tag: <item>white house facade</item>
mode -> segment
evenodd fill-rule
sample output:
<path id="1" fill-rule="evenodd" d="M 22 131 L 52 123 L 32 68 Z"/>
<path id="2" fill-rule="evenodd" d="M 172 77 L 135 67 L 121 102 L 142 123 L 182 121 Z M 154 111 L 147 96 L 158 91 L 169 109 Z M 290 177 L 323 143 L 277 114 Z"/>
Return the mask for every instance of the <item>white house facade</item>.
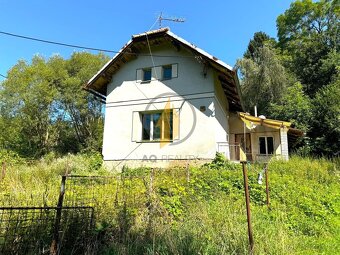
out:
<path id="1" fill-rule="evenodd" d="M 86 85 L 85 89 L 105 100 L 105 117 L 103 147 L 102 153 L 106 165 L 111 168 L 120 168 L 125 165 L 134 167 L 139 166 L 158 166 L 163 167 L 175 164 L 185 164 L 192 161 L 199 162 L 211 161 L 215 156 L 217 152 L 222 152 L 230 160 L 242 160 L 242 151 L 250 149 L 251 160 L 255 160 L 257 154 L 264 152 L 263 147 L 264 143 L 266 154 L 282 155 L 288 159 L 288 144 L 281 142 L 286 141 L 290 123 L 284 123 L 278 129 L 258 124 L 257 129 L 265 135 L 256 136 L 253 128 L 248 129 L 246 122 L 239 114 L 243 111 L 238 82 L 237 74 L 231 67 L 214 57 L 170 32 L 168 28 L 164 28 L 134 36 L 113 59 L 108 62 Z M 244 138 L 251 134 L 249 148 L 241 147 L 245 140 L 240 138 L 243 132 Z M 260 142 L 262 147 L 257 149 Z"/>

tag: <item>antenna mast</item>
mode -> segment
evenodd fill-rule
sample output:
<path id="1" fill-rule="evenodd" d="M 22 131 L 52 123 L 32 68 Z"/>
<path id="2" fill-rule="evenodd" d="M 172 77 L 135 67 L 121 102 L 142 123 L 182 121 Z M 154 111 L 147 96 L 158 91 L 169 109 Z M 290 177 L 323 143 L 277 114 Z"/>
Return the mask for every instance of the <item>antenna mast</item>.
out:
<path id="1" fill-rule="evenodd" d="M 170 17 L 163 17 L 163 16 L 162 12 L 161 12 L 158 18 L 159 24 L 159 28 L 163 27 L 162 26 L 162 21 L 180 22 L 182 23 L 186 21 L 185 20 L 184 18 Z"/>

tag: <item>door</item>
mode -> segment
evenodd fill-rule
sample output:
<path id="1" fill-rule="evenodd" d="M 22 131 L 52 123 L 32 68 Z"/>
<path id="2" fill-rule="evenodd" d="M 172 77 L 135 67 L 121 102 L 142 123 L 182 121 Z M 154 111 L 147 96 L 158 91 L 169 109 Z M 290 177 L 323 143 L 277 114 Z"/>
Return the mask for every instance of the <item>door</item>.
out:
<path id="1" fill-rule="evenodd" d="M 236 143 L 235 150 L 236 160 L 242 160 L 246 159 L 248 161 L 252 161 L 251 141 L 251 139 L 250 132 L 245 134 L 236 134 L 235 137 L 235 145 Z M 244 151 L 246 147 L 246 151 L 244 153 Z M 246 145 L 245 147 L 245 143 L 246 141 Z"/>

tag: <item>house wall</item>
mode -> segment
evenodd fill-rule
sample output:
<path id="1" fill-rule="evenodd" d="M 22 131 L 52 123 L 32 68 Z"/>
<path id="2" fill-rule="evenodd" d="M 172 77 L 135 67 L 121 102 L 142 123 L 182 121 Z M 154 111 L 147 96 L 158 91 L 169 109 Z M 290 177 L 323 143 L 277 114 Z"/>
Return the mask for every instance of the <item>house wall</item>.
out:
<path id="1" fill-rule="evenodd" d="M 216 147 L 216 151 L 224 154 L 228 160 L 230 156 L 229 133 L 229 104 L 224 92 L 217 78 L 217 74 L 215 74 L 214 77 L 215 100 L 215 121 Z"/>
<path id="2" fill-rule="evenodd" d="M 259 137 L 273 137 L 274 145 L 274 156 L 278 156 L 288 160 L 288 146 L 286 142 L 287 140 L 287 132 L 282 129 L 275 129 L 263 126 L 256 126 L 257 127 L 251 130 L 246 127 L 245 132 L 251 134 L 251 141 L 252 159 L 255 161 L 267 160 L 267 158 L 261 155 L 259 149 Z M 235 134 L 244 134 L 244 126 L 243 122 L 236 114 L 232 114 L 229 120 L 230 132 L 230 143 L 231 145 L 235 144 Z M 236 158 L 235 150 L 231 148 L 231 160 Z"/>
<path id="3" fill-rule="evenodd" d="M 224 98 L 218 95 L 219 100 L 215 95 L 214 74 L 213 69 L 208 69 L 205 76 L 203 70 L 203 66 L 191 55 L 182 50 L 178 52 L 173 49 L 159 47 L 153 49 L 153 54 L 171 56 L 181 55 L 183 57 L 154 57 L 154 65 L 159 66 L 171 64 L 178 64 L 178 77 L 168 80 L 157 80 L 156 77 L 161 77 L 161 73 L 153 71 L 153 80 L 148 83 L 141 83 L 136 81 L 136 73 L 139 68 L 153 67 L 151 57 L 141 56 L 122 66 L 114 76 L 107 89 L 107 94 L 104 130 L 103 155 L 106 166 L 120 168 L 124 165 L 137 166 L 145 165 L 166 166 L 176 161 L 183 162 L 190 160 L 197 160 L 201 162 L 215 158 L 217 141 L 226 141 L 228 129 L 227 113 L 220 104 L 225 104 Z M 179 114 L 179 138 L 168 144 L 161 144 L 157 142 L 141 142 L 142 130 L 138 112 L 149 110 L 164 109 L 169 99 L 170 104 Z M 204 113 L 200 110 L 202 106 L 206 107 Z"/>
<path id="4" fill-rule="evenodd" d="M 280 131 L 280 136 L 282 151 L 282 157 L 286 160 L 290 159 L 289 158 L 288 143 L 288 133 L 287 135 L 288 130 L 285 128 L 281 128 Z"/>

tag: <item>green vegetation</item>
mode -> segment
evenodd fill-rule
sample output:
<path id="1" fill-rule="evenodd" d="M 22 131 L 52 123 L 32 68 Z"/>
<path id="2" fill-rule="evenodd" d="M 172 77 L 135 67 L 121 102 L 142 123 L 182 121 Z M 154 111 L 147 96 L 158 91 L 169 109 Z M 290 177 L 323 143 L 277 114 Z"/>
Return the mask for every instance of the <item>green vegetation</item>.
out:
<path id="1" fill-rule="evenodd" d="M 107 56 L 101 54 L 95 55 L 85 52 L 73 53 L 70 59 L 65 60 L 60 56 L 56 55 L 46 59 L 38 55 L 33 57 L 30 63 L 20 60 L 8 73 L 8 78 L 0 83 L 0 148 L 14 151 L 18 154 L 25 157 L 38 158 L 51 152 L 59 154 L 75 153 L 81 151 L 100 150 L 102 142 L 102 130 L 103 126 L 102 105 L 93 95 L 83 90 L 82 87 L 101 67 L 108 60 Z"/>
<path id="2" fill-rule="evenodd" d="M 248 254 L 248 242 L 242 172 L 240 165 L 227 162 L 222 157 L 218 157 L 210 164 L 199 167 L 163 169 L 124 169 L 122 174 L 109 173 L 101 167 L 100 157 L 92 154 L 56 158 L 52 155 L 28 164 L 16 157 L 8 166 L 5 179 L 0 182 L 0 203 L 22 205 L 45 205 L 52 206 L 56 204 L 61 179 L 60 175 L 70 170 L 71 174 L 90 175 L 109 175 L 113 178 L 105 182 L 100 181 L 90 184 L 82 181 L 73 186 L 66 186 L 65 204 L 73 197 L 81 204 L 86 200 L 86 195 L 92 194 L 94 199 L 89 202 L 96 207 L 96 230 L 93 234 L 99 254 Z M 249 165 L 249 183 L 253 229 L 255 242 L 255 254 L 334 254 L 340 250 L 340 203 L 339 160 L 332 160 L 294 157 L 289 161 L 272 161 L 269 165 L 270 201 L 270 210 L 266 205 L 265 185 L 257 184 L 258 173 L 263 169 L 261 164 Z"/>
<path id="3" fill-rule="evenodd" d="M 61 174 L 110 176 L 110 178 L 68 180 L 64 205 L 82 204 L 95 207 L 96 227 L 91 236 L 94 249 L 100 254 L 248 254 L 248 243 L 242 173 L 240 166 L 225 161 L 219 154 L 212 163 L 200 167 L 176 168 L 161 170 L 143 169 L 124 169 L 123 174 L 113 174 L 103 169 L 101 155 L 92 151 L 100 151 L 103 125 L 102 104 L 89 93 L 81 90 L 81 86 L 109 59 L 106 55 L 82 52 L 76 53 L 66 60 L 57 55 L 46 59 L 37 55 L 29 62 L 20 60 L 7 74 L 8 78 L 0 83 L 0 162 L 6 162 L 6 172 L 0 172 L 0 206 L 56 206 L 59 194 Z M 340 175 L 339 171 L 340 125 L 339 4 L 334 0 L 297 0 L 277 19 L 278 41 L 263 32 L 256 32 L 249 44 L 243 58 L 238 61 L 241 78 L 241 87 L 247 111 L 252 112 L 253 105 L 257 105 L 259 113 L 268 117 L 290 121 L 307 133 L 299 148 L 300 155 L 325 156 L 332 159 L 322 159 L 294 157 L 289 162 L 273 161 L 269 164 L 270 193 L 271 201 L 270 210 L 266 205 L 265 186 L 257 183 L 258 175 L 263 166 L 259 164 L 249 165 L 249 185 L 256 254 L 335 254 L 340 251 Z M 72 238 L 67 238 L 77 226 L 73 223 L 64 237 L 72 249 Z M 81 153 L 76 156 L 70 153 Z"/>
<path id="4" fill-rule="evenodd" d="M 340 109 L 339 105 L 340 81 L 339 29 L 340 11 L 338 0 L 297 0 L 282 14 L 277 17 L 277 27 L 278 39 L 271 38 L 264 32 L 256 32 L 250 41 L 242 59 L 238 60 L 237 65 L 240 71 L 242 96 L 248 112 L 253 112 L 253 108 L 256 104 L 259 114 L 263 114 L 270 118 L 276 118 L 289 121 L 307 134 L 304 140 L 298 145 L 304 154 L 331 157 L 339 154 L 340 142 Z M 21 60 L 7 72 L 8 79 L 0 82 L 0 149 L 12 150 L 21 156 L 37 159 L 51 152 L 60 155 L 90 151 L 100 151 L 102 143 L 103 115 L 102 104 L 91 94 L 80 89 L 103 65 L 109 58 L 102 54 L 95 55 L 85 52 L 74 52 L 68 60 L 56 55 L 46 59 L 37 55 L 30 61 Z"/>
<path id="5" fill-rule="evenodd" d="M 339 96 L 340 90 L 339 81 L 340 59 L 339 28 L 340 14 L 339 1 L 329 0 L 314 1 L 310 0 L 297 0 L 282 14 L 277 19 L 278 40 L 271 38 L 264 32 L 256 32 L 250 41 L 247 50 L 242 59 L 238 60 L 237 64 L 240 69 L 241 79 L 241 88 L 247 112 L 253 112 L 253 107 L 257 105 L 259 113 L 265 115 L 269 118 L 276 118 L 291 121 L 297 128 L 301 129 L 307 133 L 304 141 L 298 146 L 304 146 L 303 151 L 315 155 L 331 157 L 337 154 L 340 147 L 340 136 L 339 121 L 340 117 Z"/>

